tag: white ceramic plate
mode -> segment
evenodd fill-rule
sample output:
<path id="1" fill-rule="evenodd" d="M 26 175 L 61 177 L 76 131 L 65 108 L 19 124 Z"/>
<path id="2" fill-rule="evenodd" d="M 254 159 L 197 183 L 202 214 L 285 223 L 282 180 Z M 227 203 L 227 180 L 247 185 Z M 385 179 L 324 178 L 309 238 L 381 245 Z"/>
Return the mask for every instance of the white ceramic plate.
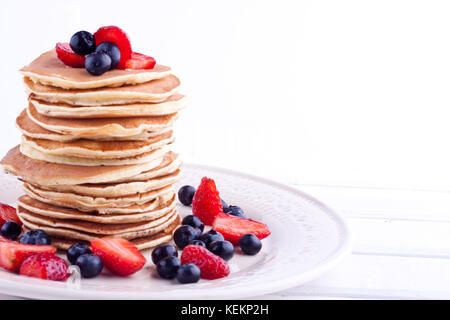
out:
<path id="1" fill-rule="evenodd" d="M 180 285 L 175 280 L 171 281 L 159 279 L 150 258 L 151 249 L 144 252 L 149 261 L 144 269 L 129 277 L 123 278 L 111 275 L 107 272 L 96 278 L 62 283 L 26 277 L 0 270 L 0 293 L 22 297 L 44 299 L 234 299 L 259 296 L 300 285 L 317 278 L 336 264 L 350 249 L 350 238 L 347 226 L 339 216 L 317 200 L 293 188 L 272 181 L 233 171 L 203 166 L 184 164 L 183 169 L 183 178 L 177 187 L 186 184 L 197 186 L 204 175 L 214 179 L 222 197 L 227 203 L 242 207 L 247 217 L 266 223 L 272 232 L 271 236 L 263 240 L 263 248 L 257 256 L 247 256 L 237 253 L 229 262 L 232 273 L 226 278 L 214 280 L 202 280 L 195 284 Z M 0 175 L 0 202 L 13 203 L 22 194 L 21 185 L 14 177 Z M 191 214 L 191 208 L 179 205 L 181 215 Z"/>

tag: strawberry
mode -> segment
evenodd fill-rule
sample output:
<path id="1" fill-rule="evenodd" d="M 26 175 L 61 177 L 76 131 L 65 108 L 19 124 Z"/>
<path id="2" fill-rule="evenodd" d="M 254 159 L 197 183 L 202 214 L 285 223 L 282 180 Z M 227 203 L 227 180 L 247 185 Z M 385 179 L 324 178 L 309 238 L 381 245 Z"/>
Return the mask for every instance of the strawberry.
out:
<path id="1" fill-rule="evenodd" d="M 220 257 L 214 254 L 207 249 L 201 246 L 197 245 L 187 245 L 183 250 L 181 256 L 181 263 L 183 264 L 192 263 L 199 267 L 201 272 L 201 278 L 211 280 L 225 277 L 229 275 L 230 269 L 226 261 Z"/>
<path id="2" fill-rule="evenodd" d="M 77 54 L 72 50 L 69 43 L 57 43 L 55 48 L 58 58 L 66 65 L 72 67 L 84 67 L 85 59 L 85 57 Z"/>
<path id="3" fill-rule="evenodd" d="M 155 59 L 153 57 L 147 56 L 143 54 L 135 52 L 132 52 L 131 57 L 130 59 L 125 62 L 125 68 L 128 69 L 153 69 L 156 63 Z"/>
<path id="4" fill-rule="evenodd" d="M 94 37 L 96 41 L 97 47 L 100 43 L 107 42 L 112 42 L 116 44 L 120 49 L 121 57 L 119 62 L 117 66 L 118 69 L 127 69 L 125 64 L 127 60 L 129 60 L 132 54 L 131 44 L 127 34 L 123 30 L 118 27 L 114 26 L 105 26 L 100 28 L 94 33 Z"/>
<path id="5" fill-rule="evenodd" d="M 254 234 L 257 238 L 261 239 L 265 238 L 271 234 L 271 233 L 267 225 L 256 221 L 238 217 L 222 213 L 216 217 L 213 223 L 213 229 L 221 233 L 225 239 L 225 240 L 229 241 L 235 245 L 238 245 L 240 237 L 248 233 Z"/>
<path id="6" fill-rule="evenodd" d="M 17 215 L 17 210 L 13 207 L 6 204 L 0 203 L 0 227 L 5 223 L 8 221 L 13 221 L 17 223 L 18 223 L 21 227 L 22 223 L 20 220 Z"/>
<path id="7" fill-rule="evenodd" d="M 223 212 L 223 209 L 221 200 L 215 184 L 214 180 L 206 177 L 203 177 L 200 185 L 197 189 L 194 195 L 192 203 L 192 208 L 193 214 L 199 218 L 205 225 L 212 225 L 214 220 L 217 215 Z"/>
<path id="8" fill-rule="evenodd" d="M 68 266 L 65 260 L 52 254 L 45 253 L 41 254 L 36 254 L 32 255 L 25 259 L 20 268 L 20 274 L 23 275 L 47 280 L 62 281 L 66 280 L 69 277 Z"/>
<path id="9" fill-rule="evenodd" d="M 146 262 L 146 258 L 142 255 L 135 245 L 125 239 L 110 237 L 104 237 L 91 241 L 92 250 L 94 254 L 98 255 L 101 259 L 105 267 L 112 272 L 120 276 L 128 276 L 142 269 Z"/>
<path id="10" fill-rule="evenodd" d="M 24 244 L 9 240 L 5 238 L 0 236 L 0 267 L 1 267 L 7 270 L 16 272 L 19 271 L 21 265 L 24 260 L 30 256 L 36 254 L 45 253 L 54 255 L 56 252 L 56 248 L 52 246 L 48 245 L 32 245 Z"/>

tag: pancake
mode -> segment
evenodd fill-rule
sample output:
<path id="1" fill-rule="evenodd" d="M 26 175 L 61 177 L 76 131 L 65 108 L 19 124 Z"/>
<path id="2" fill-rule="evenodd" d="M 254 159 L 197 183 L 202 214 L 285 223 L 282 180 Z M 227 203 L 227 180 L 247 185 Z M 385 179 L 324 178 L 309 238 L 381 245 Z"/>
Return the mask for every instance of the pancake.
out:
<path id="1" fill-rule="evenodd" d="M 1 162 L 3 169 L 7 172 L 15 175 L 28 182 L 41 186 L 74 185 L 90 183 L 105 183 L 135 176 L 141 173 L 158 167 L 163 159 L 156 159 L 150 162 L 134 165 L 108 166 L 88 166 L 70 165 L 51 163 L 32 159 L 24 155 L 20 151 L 19 146 L 16 146 L 8 152 Z"/>
<path id="2" fill-rule="evenodd" d="M 18 199 L 18 211 L 20 215 L 26 211 L 45 217 L 66 220 L 72 220 L 92 222 L 108 225 L 109 224 L 120 224 L 144 222 L 156 220 L 169 214 L 175 209 L 176 203 L 176 197 L 172 197 L 169 201 L 163 202 L 159 202 L 157 206 L 151 211 L 126 215 L 111 215 L 113 214 L 102 215 L 90 214 L 81 212 L 75 209 L 66 208 L 52 205 L 36 200 L 28 196 L 23 196 Z"/>
<path id="3" fill-rule="evenodd" d="M 178 154 L 173 153 L 168 151 L 165 156 L 162 163 L 157 167 L 153 169 L 140 173 L 137 175 L 113 181 L 115 183 L 123 182 L 144 181 L 157 177 L 166 175 L 174 172 L 178 170 L 181 166 L 182 162 Z"/>
<path id="4" fill-rule="evenodd" d="M 177 93 L 176 93 L 160 103 L 138 103 L 122 105 L 98 106 L 73 106 L 61 103 L 53 103 L 37 100 L 32 98 L 30 101 L 39 113 L 52 117 L 63 118 L 95 118 L 128 117 L 143 116 L 166 115 L 178 112 L 185 107 L 188 101 L 187 97 Z"/>
<path id="5" fill-rule="evenodd" d="M 150 191 L 159 189 L 176 183 L 180 178 L 180 171 L 179 169 L 170 174 L 153 178 L 146 181 L 135 181 L 119 183 L 95 184 L 65 185 L 56 185 L 47 188 L 51 190 L 62 192 L 73 192 L 82 195 L 86 195 L 94 197 L 120 197 L 128 195 L 144 193 Z"/>
<path id="6" fill-rule="evenodd" d="M 41 139 L 36 139 L 25 136 L 22 137 L 22 145 L 26 145 L 33 149 L 37 150 L 48 155 L 55 155 L 59 156 L 63 155 L 86 158 L 103 159 L 112 159 L 132 157 L 149 152 L 171 143 L 174 141 L 172 131 L 168 131 L 158 136 L 142 141 L 97 141 L 82 139 L 74 141 L 64 142 L 56 142 L 51 140 Z"/>
<path id="7" fill-rule="evenodd" d="M 42 55 L 20 70 L 23 75 L 31 78 L 34 82 L 69 89 L 89 89 L 110 86 L 120 86 L 126 84 L 136 84 L 146 82 L 164 77 L 170 73 L 171 69 L 165 66 L 157 64 L 153 69 L 148 70 L 119 70 L 117 69 L 111 70 L 102 75 L 93 77 L 83 68 L 72 68 L 65 65 L 58 58 L 54 48 Z"/>
<path id="8" fill-rule="evenodd" d="M 143 164 L 154 160 L 161 159 L 161 162 L 164 155 L 168 150 L 166 146 L 128 158 L 108 159 L 104 159 L 84 158 L 71 156 L 57 155 L 53 155 L 41 152 L 41 151 L 34 149 L 28 145 L 21 144 L 20 149 L 21 153 L 30 158 L 47 162 L 62 164 L 86 166 L 113 166 L 122 165 Z"/>
<path id="9" fill-rule="evenodd" d="M 80 195 L 68 192 L 60 192 L 43 189 L 28 183 L 24 183 L 24 190 L 30 197 L 38 200 L 44 202 L 60 206 L 78 209 L 78 210 L 90 212 L 104 208 L 110 208 L 125 207 L 134 204 L 142 204 L 156 199 L 156 198 L 165 196 L 174 192 L 172 186 L 168 186 L 163 188 L 142 193 L 119 197 L 93 197 Z"/>
<path id="10" fill-rule="evenodd" d="M 56 227 L 51 225 L 50 219 L 42 222 L 48 223 L 46 224 L 26 219 L 22 214 L 19 217 L 25 227 L 29 229 L 39 229 L 43 230 L 52 237 L 53 236 L 77 240 L 91 241 L 100 237 L 105 236 L 109 234 L 87 232 L 73 229 L 74 228 Z M 170 215 L 170 218 L 161 224 L 147 229 L 143 229 L 139 230 L 135 227 L 129 227 L 130 230 L 122 233 L 114 233 L 114 236 L 126 239 L 133 239 L 153 235 L 158 233 L 165 229 L 175 222 L 177 222 L 179 215 L 175 209 Z M 120 229 L 119 225 L 104 225 L 105 229 L 100 231 L 105 232 L 111 229 Z M 143 223 L 137 225 L 143 225 Z M 91 226 L 93 230 L 95 228 Z M 125 226 L 123 229 L 127 229 Z"/>
<path id="11" fill-rule="evenodd" d="M 71 141 L 80 139 L 79 137 L 60 133 L 51 131 L 44 128 L 40 126 L 31 120 L 28 116 L 26 109 L 24 109 L 16 119 L 16 124 L 20 131 L 26 136 L 33 138 L 39 139 L 43 139 L 62 142 Z M 119 141 L 123 140 L 132 141 L 140 141 L 160 135 L 165 132 L 170 131 L 170 126 L 169 128 L 157 131 L 146 131 L 134 136 L 120 137 L 112 137 L 103 135 L 93 136 L 89 136 L 89 140 L 108 141 Z"/>
<path id="12" fill-rule="evenodd" d="M 178 216 L 176 220 L 170 225 L 164 229 L 160 232 L 153 235 L 140 237 L 132 239 L 128 240 L 137 246 L 138 250 L 142 250 L 158 246 L 159 245 L 171 241 L 173 232 L 179 225 L 182 219 Z M 52 245 L 62 250 L 68 250 L 73 243 L 81 242 L 86 242 L 89 246 L 89 242 L 81 240 L 65 238 L 60 237 L 52 236 Z M 26 227 L 23 229 L 28 230 Z"/>
<path id="13" fill-rule="evenodd" d="M 91 214 L 100 215 L 110 214 L 115 215 L 120 215 L 135 214 L 140 213 L 149 212 L 153 210 L 162 204 L 167 202 L 174 198 L 174 191 L 169 192 L 145 202 L 137 204 L 135 203 L 129 203 L 128 205 L 120 206 L 86 207 L 81 206 L 76 204 L 74 205 L 70 202 L 66 201 L 64 202 L 43 196 L 37 192 L 25 188 L 26 195 L 37 201 L 39 201 L 51 205 L 73 209 Z"/>
<path id="14" fill-rule="evenodd" d="M 38 125 L 48 130 L 81 138 L 90 138 L 91 136 L 98 137 L 128 137 L 142 134 L 148 131 L 157 131 L 167 129 L 171 126 L 179 114 L 175 113 L 170 115 L 144 117 L 106 118 L 94 119 L 68 119 L 48 117 L 38 113 L 34 106 L 30 103 L 27 109 L 27 114 L 30 119 Z"/>
<path id="15" fill-rule="evenodd" d="M 110 105 L 136 103 L 138 102 L 155 103 L 164 101 L 177 92 L 180 82 L 178 78 L 173 75 L 169 75 L 163 78 L 140 84 L 110 88 L 103 88 L 83 90 L 76 89 L 74 90 L 69 90 L 48 86 L 33 82 L 30 78 L 24 78 L 26 93 L 39 100 L 55 103 L 66 103 L 71 105 L 88 106 Z"/>

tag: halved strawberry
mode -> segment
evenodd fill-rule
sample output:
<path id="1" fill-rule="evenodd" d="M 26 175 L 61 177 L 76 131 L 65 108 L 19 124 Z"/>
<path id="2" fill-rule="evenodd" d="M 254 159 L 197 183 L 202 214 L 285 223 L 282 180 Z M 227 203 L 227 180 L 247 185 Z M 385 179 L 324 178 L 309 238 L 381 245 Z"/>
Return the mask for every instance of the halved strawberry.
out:
<path id="1" fill-rule="evenodd" d="M 94 37 L 96 41 L 97 47 L 100 43 L 107 42 L 113 42 L 120 48 L 121 58 L 117 66 L 118 69 L 126 69 L 125 62 L 130 59 L 132 52 L 131 44 L 127 34 L 123 30 L 116 26 L 105 26 L 100 28 L 94 33 Z"/>
<path id="2" fill-rule="evenodd" d="M 44 254 L 36 254 L 32 255 L 23 261 L 19 273 L 26 276 L 38 278 L 47 280 L 62 281 L 66 280 L 70 275 L 68 271 L 68 266 L 65 260 L 52 254 L 42 253 Z"/>
<path id="3" fill-rule="evenodd" d="M 91 241 L 92 250 L 94 254 L 98 255 L 106 268 L 115 274 L 122 276 L 128 276 L 142 269 L 146 262 L 146 258 L 142 255 L 135 245 L 125 239 L 110 237 L 105 237 Z"/>
<path id="4" fill-rule="evenodd" d="M 77 54 L 72 50 L 69 43 L 57 43 L 55 49 L 58 57 L 65 65 L 73 67 L 84 67 L 85 59 L 85 57 Z"/>
<path id="5" fill-rule="evenodd" d="M 203 177 L 200 184 L 195 193 L 193 199 L 192 204 L 192 208 L 193 214 L 199 218 L 205 225 L 212 225 L 213 222 L 216 216 L 223 212 L 222 203 L 217 189 L 214 180 L 206 177 Z"/>
<path id="6" fill-rule="evenodd" d="M 6 204 L 0 203 L 0 228 L 5 223 L 8 221 L 13 221 L 17 223 L 18 223 L 21 227 L 22 223 L 20 220 L 17 215 L 17 210 L 13 207 Z"/>
<path id="7" fill-rule="evenodd" d="M 229 275 L 230 271 L 229 266 L 225 260 L 209 251 L 209 250 L 201 246 L 197 245 L 187 245 L 183 250 L 181 256 L 181 264 L 193 263 L 200 269 L 201 273 L 201 278 L 206 279 L 216 279 L 224 277 Z"/>
<path id="8" fill-rule="evenodd" d="M 24 260 L 30 256 L 36 254 L 45 253 L 54 255 L 56 252 L 56 248 L 52 246 L 48 245 L 33 245 L 23 244 L 13 241 L 12 241 L 0 236 L 0 267 L 1 267 L 7 270 L 16 272 L 19 271 L 21 265 Z"/>
<path id="9" fill-rule="evenodd" d="M 135 52 L 132 52 L 131 57 L 130 59 L 125 62 L 125 68 L 128 69 L 153 69 L 156 63 L 155 59 L 153 57 L 147 56 L 143 54 Z"/>
<path id="10" fill-rule="evenodd" d="M 235 245 L 238 245 L 240 238 L 245 234 L 250 233 L 261 239 L 265 238 L 271 234 L 270 230 L 266 224 L 259 222 L 222 213 L 216 217 L 213 223 L 213 229 L 219 232 L 224 236 L 225 240 L 229 241 Z"/>

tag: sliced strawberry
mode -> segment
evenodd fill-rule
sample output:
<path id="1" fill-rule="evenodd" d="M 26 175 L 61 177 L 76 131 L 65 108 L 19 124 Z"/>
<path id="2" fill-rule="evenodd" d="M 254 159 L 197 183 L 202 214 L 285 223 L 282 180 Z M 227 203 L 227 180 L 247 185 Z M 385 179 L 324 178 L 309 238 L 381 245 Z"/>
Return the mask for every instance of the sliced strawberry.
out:
<path id="1" fill-rule="evenodd" d="M 222 203 L 214 181 L 215 180 L 203 177 L 200 185 L 197 189 L 194 195 L 192 203 L 192 208 L 193 214 L 199 218 L 205 225 L 212 225 L 214 220 L 217 215 L 223 212 Z"/>
<path id="2" fill-rule="evenodd" d="M 207 249 L 201 246 L 197 245 L 187 245 L 183 250 L 181 256 L 181 263 L 184 264 L 188 263 L 192 263 L 199 267 L 201 272 L 201 278 L 206 279 L 216 279 L 228 276 L 230 272 L 230 269 L 226 261 L 220 257 L 214 254 Z"/>
<path id="3" fill-rule="evenodd" d="M 21 265 L 24 260 L 30 256 L 36 254 L 45 253 L 54 255 L 56 252 L 56 248 L 52 246 L 48 245 L 33 245 L 23 244 L 13 241 L 7 239 L 0 236 L 0 267 L 1 267 L 7 270 L 16 272 L 19 271 Z"/>
<path id="4" fill-rule="evenodd" d="M 84 67 L 85 59 L 85 57 L 77 54 L 72 50 L 69 43 L 57 43 L 55 48 L 58 57 L 65 65 L 73 67 Z"/>
<path id="5" fill-rule="evenodd" d="M 107 26 L 99 28 L 94 34 L 96 42 L 97 47 L 100 43 L 107 42 L 113 42 L 120 48 L 121 58 L 117 66 L 118 69 L 126 69 L 126 64 L 125 66 L 126 61 L 130 59 L 132 53 L 131 44 L 127 34 L 123 30 L 116 26 Z"/>
<path id="6" fill-rule="evenodd" d="M 65 260 L 52 254 L 44 253 L 42 254 L 35 254 L 30 256 L 24 260 L 20 268 L 19 274 L 37 278 L 48 280 L 61 281 L 65 280 L 69 277 L 68 266 Z"/>
<path id="7" fill-rule="evenodd" d="M 265 238 L 271 234 L 271 233 L 267 225 L 256 221 L 242 218 L 222 213 L 216 217 L 213 223 L 213 229 L 221 233 L 227 241 L 229 241 L 235 245 L 238 245 L 240 237 L 248 233 L 254 234 L 257 238 L 261 239 Z"/>
<path id="8" fill-rule="evenodd" d="M 13 221 L 17 223 L 18 223 L 21 227 L 22 223 L 20 220 L 17 215 L 17 210 L 13 207 L 6 204 L 0 203 L 0 227 L 5 223 L 8 221 Z"/>
<path id="9" fill-rule="evenodd" d="M 105 237 L 91 241 L 92 250 L 94 254 L 98 255 L 106 268 L 115 274 L 122 276 L 128 276 L 140 270 L 146 264 L 146 259 L 140 252 L 135 245 L 125 239 L 110 237 Z"/>
<path id="10" fill-rule="evenodd" d="M 125 68 L 128 69 L 153 69 L 156 63 L 155 59 L 154 58 L 140 53 L 132 52 L 131 57 L 130 59 L 125 62 Z"/>

